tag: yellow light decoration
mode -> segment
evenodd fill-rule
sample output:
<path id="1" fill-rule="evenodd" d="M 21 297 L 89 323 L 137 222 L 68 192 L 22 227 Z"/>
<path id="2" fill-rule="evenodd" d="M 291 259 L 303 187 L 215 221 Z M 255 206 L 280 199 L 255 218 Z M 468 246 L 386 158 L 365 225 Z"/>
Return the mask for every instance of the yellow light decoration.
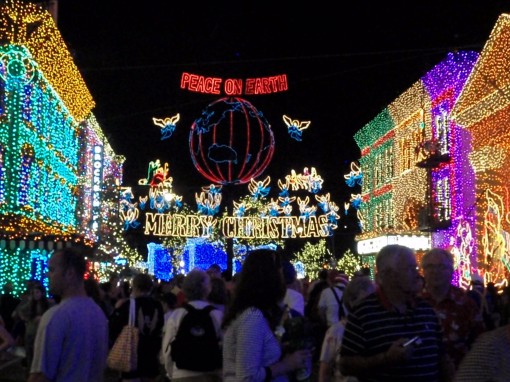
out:
<path id="1" fill-rule="evenodd" d="M 502 197 L 490 190 L 486 190 L 485 194 L 487 202 L 487 207 L 484 218 L 484 227 L 482 237 L 485 273 L 484 276 L 485 282 L 492 282 L 497 286 L 501 286 L 505 284 L 506 280 L 506 275 L 510 267 L 510 233 L 502 228 L 502 224 L 507 214 Z"/>
<path id="2" fill-rule="evenodd" d="M 507 96 L 510 91 L 510 62 L 508 58 L 510 51 L 510 15 L 506 14 L 502 14 L 498 19 L 490 35 L 470 76 L 464 89 L 458 99 L 452 112 L 452 114 L 458 124 L 468 127 L 475 124 L 488 116 L 495 114 L 508 105 Z"/>
<path id="3" fill-rule="evenodd" d="M 343 271 L 347 275 L 351 278 L 355 275 L 355 273 L 361 269 L 362 262 L 360 256 L 354 254 L 348 249 L 342 256 L 340 260 L 337 263 L 336 268 Z"/>
<path id="4" fill-rule="evenodd" d="M 162 135 L 161 140 L 163 140 L 171 137 L 176 128 L 176 124 L 179 120 L 180 119 L 180 115 L 178 112 L 176 115 L 162 119 L 157 118 L 153 117 L 153 123 L 161 128 L 161 133 Z"/>
<path id="5" fill-rule="evenodd" d="M 479 150 L 473 150 L 469 155 L 469 160 L 471 165 L 476 173 L 494 169 L 498 169 L 502 167 L 505 161 L 508 154 L 510 154 L 504 150 L 505 149 L 492 146 L 481 147 Z"/>
<path id="6" fill-rule="evenodd" d="M 28 48 L 46 78 L 59 95 L 74 118 L 78 121 L 84 120 L 94 107 L 95 103 L 59 32 L 50 13 L 45 10 L 40 6 L 35 4 L 18 0 L 7 0 L 0 8 L 0 40 L 5 41 L 11 44 L 23 45 Z"/>
<path id="7" fill-rule="evenodd" d="M 303 130 L 308 128 L 311 123 L 311 121 L 300 121 L 296 119 L 293 119 L 287 116 L 288 115 L 283 115 L 283 120 L 287 127 L 289 135 L 294 139 L 298 141 L 301 141 L 302 133 Z"/>

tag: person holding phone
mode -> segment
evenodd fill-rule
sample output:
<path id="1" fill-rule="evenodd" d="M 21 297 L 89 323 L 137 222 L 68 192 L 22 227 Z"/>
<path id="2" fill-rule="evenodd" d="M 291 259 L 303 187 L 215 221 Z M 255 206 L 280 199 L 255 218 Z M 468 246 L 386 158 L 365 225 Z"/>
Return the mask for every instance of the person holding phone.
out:
<path id="1" fill-rule="evenodd" d="M 443 367 L 442 333 L 439 321 L 431 305 L 418 296 L 418 270 L 415 252 L 410 248 L 399 245 L 387 245 L 380 250 L 376 257 L 376 291 L 368 296 L 349 313 L 340 352 L 340 369 L 343 375 L 352 375 L 357 377 L 360 382 L 377 381 L 400 382 L 436 382 L 443 381 L 442 367 Z"/>

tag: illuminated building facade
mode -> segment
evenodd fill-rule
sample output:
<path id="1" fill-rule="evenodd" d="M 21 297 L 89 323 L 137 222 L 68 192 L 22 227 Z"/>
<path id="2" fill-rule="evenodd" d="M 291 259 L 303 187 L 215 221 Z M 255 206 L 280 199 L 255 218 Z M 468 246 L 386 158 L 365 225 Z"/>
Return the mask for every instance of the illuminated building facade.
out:
<path id="1" fill-rule="evenodd" d="M 471 258 L 477 266 L 478 273 L 484 277 L 485 282 L 493 282 L 497 285 L 506 284 L 509 275 L 510 259 L 510 100 L 508 96 L 510 87 L 510 15 L 504 13 L 499 18 L 453 110 L 452 115 L 458 125 L 462 127 L 471 136 L 471 149 L 468 156 L 469 164 L 475 179 L 474 187 L 471 188 L 473 203 L 472 213 L 476 218 L 470 228 L 473 238 L 473 246 L 476 250 Z"/>
<path id="2" fill-rule="evenodd" d="M 482 52 L 459 52 L 451 53 L 356 134 L 355 139 L 361 150 L 360 164 L 364 179 L 362 186 L 360 216 L 363 232 L 358 237 L 358 250 L 373 267 L 374 254 L 385 244 L 398 243 L 414 247 L 419 257 L 423 251 L 432 247 L 448 248 L 454 255 L 456 264 L 455 283 L 467 288 L 473 274 L 482 275 L 486 281 L 501 285 L 506 283 L 510 261 L 510 190 L 509 186 L 510 150 L 510 99 L 506 95 L 510 87 L 510 16 L 502 14 Z"/>
<path id="3" fill-rule="evenodd" d="M 360 163 L 364 178 L 362 186 L 360 215 L 363 231 L 357 238 L 359 253 L 366 256 L 367 263 L 373 263 L 375 253 L 385 244 L 398 243 L 412 247 L 419 252 L 441 243 L 455 243 L 457 221 L 466 214 L 472 204 L 463 191 L 466 186 L 472 183 L 472 176 L 466 165 L 466 140 L 462 129 L 455 125 L 448 117 L 478 57 L 475 52 L 457 52 L 448 54 L 446 58 L 401 95 L 355 135 L 355 139 L 361 151 Z"/>
<path id="4" fill-rule="evenodd" d="M 122 176 L 122 158 L 116 156 L 103 135 L 91 111 L 95 104 L 50 14 L 37 5 L 14 0 L 5 2 L 0 8 L 0 270 L 0 289 L 8 280 L 14 284 L 14 294 L 20 294 L 25 288 L 24 281 L 32 279 L 45 280 L 47 260 L 54 248 L 76 242 L 91 246 L 96 243 L 101 232 L 101 221 L 104 210 L 101 191 L 104 179 L 114 178 L 114 183 L 120 184 Z"/>

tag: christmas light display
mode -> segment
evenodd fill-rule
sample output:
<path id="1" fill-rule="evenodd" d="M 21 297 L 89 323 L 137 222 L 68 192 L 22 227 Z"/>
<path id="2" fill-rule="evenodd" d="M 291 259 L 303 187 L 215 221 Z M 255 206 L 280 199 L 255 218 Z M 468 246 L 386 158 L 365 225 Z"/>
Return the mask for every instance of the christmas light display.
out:
<path id="1" fill-rule="evenodd" d="M 507 283 L 510 266 L 510 233 L 508 170 L 510 163 L 510 102 L 505 94 L 510 88 L 510 79 L 506 74 L 510 69 L 509 58 L 510 48 L 510 15 L 501 15 L 481 53 L 469 52 L 449 53 L 445 60 L 431 70 L 371 122 L 356 134 L 355 138 L 363 153 L 360 162 L 365 176 L 362 194 L 362 210 L 366 220 L 365 232 L 360 236 L 361 242 L 391 233 L 415 234 L 424 228 L 431 232 L 431 246 L 450 249 L 455 256 L 456 272 L 456 284 L 467 287 L 473 274 L 481 274 L 485 281 L 501 286 Z M 389 177 L 382 176 L 381 163 L 388 163 L 377 149 L 390 140 L 390 147 L 395 151 L 390 162 L 395 174 Z M 386 212 L 394 214 L 395 226 L 386 228 L 379 215 Z M 384 200 L 379 199 L 386 194 L 390 196 Z M 392 202 L 385 206 L 386 199 Z"/>
<path id="2" fill-rule="evenodd" d="M 475 64 L 478 56 L 475 52 L 458 52 L 448 54 L 445 60 L 428 72 L 370 122 L 354 135 L 363 156 L 359 160 L 363 175 L 360 209 L 363 219 L 363 233 L 358 236 L 358 251 L 367 255 L 374 254 L 391 237 L 423 237 L 430 245 L 448 247 L 456 241 L 457 227 L 450 222 L 468 212 L 470 198 L 462 200 L 465 196 L 464 188 L 473 184 L 472 171 L 466 171 L 467 155 L 467 137 L 449 116 L 454 104 Z M 422 231 L 426 214 L 432 214 L 427 219 L 446 228 L 441 235 L 432 235 L 432 239 L 426 239 L 430 234 Z M 356 173 L 352 171 L 345 179 L 352 182 Z M 427 246 L 420 245 L 415 249 L 424 250 Z M 376 244 L 379 237 L 380 243 Z"/>
<path id="3" fill-rule="evenodd" d="M 492 282 L 499 286 L 506 285 L 509 276 L 510 236 L 510 217 L 508 213 L 510 205 L 510 187 L 508 181 L 508 170 L 510 166 L 510 132 L 508 128 L 510 121 L 510 103 L 506 94 L 510 85 L 510 79 L 507 75 L 509 69 L 510 45 L 510 15 L 504 13 L 498 19 L 486 43 L 474 68 L 451 113 L 451 117 L 457 125 L 461 127 L 464 135 L 469 137 L 468 154 L 464 166 L 470 170 L 473 177 L 472 183 L 465 188 L 470 191 L 469 203 L 465 217 L 473 225 L 469 228 L 475 242 L 469 247 L 473 254 L 471 258 L 471 274 L 480 274 L 486 282 Z"/>
<path id="4" fill-rule="evenodd" d="M 95 104 L 88 90 L 78 69 L 74 63 L 71 55 L 50 14 L 41 7 L 33 3 L 17 0 L 6 0 L 0 7 L 0 40 L 16 46 L 24 46 L 31 52 L 33 59 L 37 64 L 46 79 L 74 119 L 80 121 L 86 118 Z"/>
<path id="5" fill-rule="evenodd" d="M 321 239 L 316 243 L 306 242 L 302 250 L 298 251 L 295 258 L 296 263 L 303 264 L 303 277 L 308 277 L 310 281 L 317 279 L 319 272 L 323 269 L 330 269 L 334 268 L 334 258 L 327 248 L 325 239 Z"/>
<path id="6" fill-rule="evenodd" d="M 121 179 L 119 165 L 112 159 L 114 155 L 91 112 L 94 102 L 50 14 L 38 5 L 15 0 L 7 0 L 0 5 L 0 121 L 0 240 L 0 287 L 7 281 L 14 283 L 16 296 L 23 292 L 26 280 L 34 278 L 46 283 L 46 271 L 47 261 L 54 249 L 74 243 L 90 246 L 102 238 L 103 220 L 113 212 L 101 196 L 104 178 L 111 175 Z M 97 150 L 101 151 L 99 159 Z"/>

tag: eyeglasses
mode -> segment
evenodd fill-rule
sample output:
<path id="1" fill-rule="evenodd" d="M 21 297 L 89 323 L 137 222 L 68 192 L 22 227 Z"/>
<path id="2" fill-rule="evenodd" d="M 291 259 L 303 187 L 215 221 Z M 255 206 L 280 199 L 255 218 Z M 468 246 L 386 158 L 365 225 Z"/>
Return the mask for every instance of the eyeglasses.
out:
<path id="1" fill-rule="evenodd" d="M 451 266 L 446 264 L 428 264 L 423 266 L 423 269 L 428 271 L 431 270 L 440 270 L 438 271 L 450 270 L 451 268 Z"/>

